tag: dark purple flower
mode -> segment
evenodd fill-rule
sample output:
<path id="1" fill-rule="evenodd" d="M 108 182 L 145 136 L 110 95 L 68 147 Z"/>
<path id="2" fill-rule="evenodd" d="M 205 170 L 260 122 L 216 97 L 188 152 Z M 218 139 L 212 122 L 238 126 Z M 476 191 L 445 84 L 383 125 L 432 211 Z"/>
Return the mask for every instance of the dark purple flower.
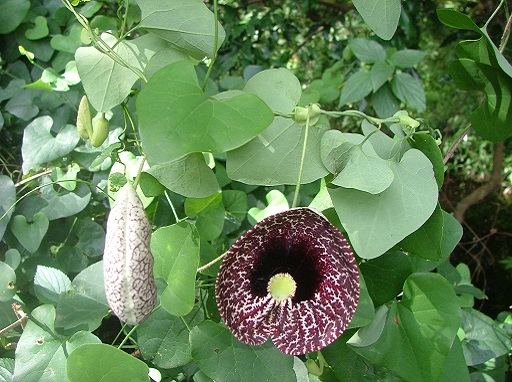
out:
<path id="1" fill-rule="evenodd" d="M 245 234 L 230 248 L 219 270 L 216 285 L 216 299 L 220 314 L 227 326 L 240 341 L 252 345 L 260 345 L 271 337 L 276 347 L 284 353 L 294 355 L 305 354 L 325 347 L 341 335 L 353 317 L 359 298 L 359 274 L 352 250 L 340 231 L 317 212 L 309 208 L 296 208 L 268 217 L 256 225 Z"/>

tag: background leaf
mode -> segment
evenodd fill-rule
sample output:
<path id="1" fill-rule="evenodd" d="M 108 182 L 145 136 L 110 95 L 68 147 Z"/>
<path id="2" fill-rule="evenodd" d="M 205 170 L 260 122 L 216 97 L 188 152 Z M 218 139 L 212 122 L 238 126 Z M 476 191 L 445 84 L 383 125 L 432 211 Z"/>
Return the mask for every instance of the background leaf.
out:
<path id="1" fill-rule="evenodd" d="M 37 320 L 38 324 L 31 320 L 28 321 L 16 348 L 15 370 L 13 382 L 39 382 L 45 380 L 56 380 L 64 382 L 69 380 L 66 374 L 66 354 L 71 354 L 75 348 L 83 344 L 90 343 L 97 343 L 101 342 L 96 336 L 88 332 L 79 332 L 70 337 L 57 337 L 54 332 L 55 308 L 51 305 L 41 305 L 32 311 L 31 316 Z"/>
<path id="2" fill-rule="evenodd" d="M 36 273 L 34 277 L 34 291 L 39 300 L 44 303 L 48 303 L 57 304 L 60 294 L 69 290 L 71 286 L 71 281 L 66 274 L 59 270 L 54 268 L 39 265 L 36 269 Z"/>
<path id="3" fill-rule="evenodd" d="M 256 380 L 289 381 L 297 381 L 293 368 L 294 358 L 281 353 L 269 342 L 263 345 L 253 347 L 242 343 L 235 339 L 228 329 L 212 321 L 204 321 L 193 329 L 190 334 L 190 338 L 192 346 L 192 358 L 202 372 L 214 380 L 221 380 L 225 382 L 251 382 Z"/>
<path id="4" fill-rule="evenodd" d="M 0 175 L 0 195 L 2 195 L 2 198 L 0 198 L 0 216 L 4 215 L 16 201 L 16 192 L 14 184 L 12 180 L 8 176 L 4 175 Z M 2 239 L 10 219 L 13 212 L 10 210 L 3 219 L 0 220 L 0 240 Z"/>
<path id="5" fill-rule="evenodd" d="M 18 25 L 22 22 L 26 15 L 30 7 L 30 0 L 0 0 L 0 34 L 6 34 L 15 30 Z"/>
<path id="6" fill-rule="evenodd" d="M 4 262 L 0 262 L 0 301 L 4 302 L 5 301 L 11 301 L 15 294 L 17 289 L 16 284 L 16 275 L 13 269 L 9 265 Z"/>
<path id="7" fill-rule="evenodd" d="M 172 0 L 160 1 L 156 3 L 150 0 L 136 0 L 142 12 L 140 27 L 145 29 L 165 40 L 198 59 L 208 56 L 210 57 L 213 53 L 215 30 L 213 13 L 208 9 L 202 1 L 198 0 Z M 219 22 L 218 27 L 219 34 L 218 37 L 218 46 L 220 49 L 225 37 L 225 32 Z"/>
<path id="8" fill-rule="evenodd" d="M 391 82 L 391 87 L 393 92 L 398 98 L 404 102 L 409 106 L 418 110 L 419 111 L 424 111 L 426 107 L 426 100 L 424 92 L 421 86 L 417 80 L 408 73 L 396 73 Z"/>
<path id="9" fill-rule="evenodd" d="M 354 5 L 365 21 L 375 33 L 376 35 L 385 40 L 390 40 L 393 36 L 397 28 L 401 11 L 401 5 L 400 0 L 353 0 Z"/>
<path id="10" fill-rule="evenodd" d="M 154 274 L 155 278 L 161 277 L 168 283 L 160 298 L 160 302 L 163 308 L 170 313 L 176 316 L 182 316 L 190 312 L 194 306 L 195 294 L 195 278 L 199 262 L 199 235 L 195 227 L 191 224 L 187 222 L 181 222 L 170 226 L 161 228 L 152 234 L 151 243 L 151 251 L 155 259 L 154 268 Z"/>
<path id="11" fill-rule="evenodd" d="M 363 71 L 359 71 L 350 77 L 347 81 L 342 88 L 341 95 L 339 103 L 340 106 L 359 101 L 371 93 L 373 89 L 372 85 L 371 76 L 370 72 Z"/>
<path id="12" fill-rule="evenodd" d="M 54 122 L 51 116 L 43 116 L 35 119 L 25 128 L 23 138 L 22 154 L 23 158 L 23 170 L 24 174 L 28 173 L 32 167 L 38 164 L 44 164 L 61 157 L 72 151 L 78 142 L 80 137 L 75 127 L 71 125 L 67 125 L 62 128 L 55 138 L 49 133 Z"/>
<path id="13" fill-rule="evenodd" d="M 145 363 L 125 352 L 112 346 L 102 343 L 98 344 L 85 344 L 79 347 L 69 356 L 65 366 L 70 382 L 90 382 L 107 380 L 111 382 L 145 382 L 149 381 L 148 373 L 149 369 Z"/>
<path id="14" fill-rule="evenodd" d="M 356 342 L 349 341 L 355 351 L 371 361 L 388 368 L 402 378 L 409 381 L 437 381 L 443 371 L 460 323 L 460 308 L 456 297 L 450 284 L 441 275 L 430 273 L 415 273 L 407 279 L 404 288 L 404 298 L 399 302 L 394 302 L 387 313 L 383 330 L 376 342 L 369 346 L 359 347 Z"/>

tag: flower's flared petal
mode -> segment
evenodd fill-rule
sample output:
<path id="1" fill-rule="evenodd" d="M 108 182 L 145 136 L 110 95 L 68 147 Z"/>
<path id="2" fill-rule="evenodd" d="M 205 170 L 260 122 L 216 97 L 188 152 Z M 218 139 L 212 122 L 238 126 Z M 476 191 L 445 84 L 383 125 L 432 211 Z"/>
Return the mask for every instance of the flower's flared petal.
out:
<path id="1" fill-rule="evenodd" d="M 216 291 L 216 300 L 219 312 L 224 321 L 233 334 L 241 341 L 247 344 L 254 345 L 259 345 L 265 343 L 269 337 L 270 331 L 270 327 L 268 323 L 268 319 L 273 306 L 273 300 L 268 296 L 261 297 L 255 296 L 251 293 L 250 276 L 250 267 L 253 261 L 253 253 L 248 247 L 245 251 L 241 248 L 237 247 L 235 243 L 226 256 L 224 260 L 217 276 Z M 237 250 L 237 255 L 229 255 L 233 250 Z"/>

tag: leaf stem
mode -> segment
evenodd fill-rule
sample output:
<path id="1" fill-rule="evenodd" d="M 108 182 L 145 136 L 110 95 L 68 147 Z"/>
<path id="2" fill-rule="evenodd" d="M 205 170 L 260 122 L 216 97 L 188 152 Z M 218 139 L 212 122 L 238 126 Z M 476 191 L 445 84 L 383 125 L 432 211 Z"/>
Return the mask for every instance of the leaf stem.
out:
<path id="1" fill-rule="evenodd" d="M 299 172 L 293 200 L 292 204 L 292 208 L 296 207 L 298 202 L 299 196 L 302 180 L 304 165 L 307 148 L 308 137 L 310 120 L 310 106 L 308 106 L 308 112 L 306 118 L 306 123 L 305 127 L 304 140 L 299 168 Z"/>
<path id="2" fill-rule="evenodd" d="M 203 82 L 202 87 L 203 92 L 205 91 L 209 77 L 210 77 L 212 69 L 217 57 L 218 43 L 218 37 L 219 33 L 218 26 L 218 7 L 217 0 L 214 0 L 214 35 L 213 50 L 211 60 L 206 74 Z"/>
<path id="3" fill-rule="evenodd" d="M 225 252 L 213 260 L 206 264 L 198 268 L 197 271 L 199 273 L 205 270 L 216 263 L 217 262 L 221 260 L 226 256 L 227 252 L 227 251 Z"/>
<path id="4" fill-rule="evenodd" d="M 137 329 L 139 326 L 140 325 L 135 325 L 135 326 L 131 328 L 131 330 L 127 333 L 125 337 L 118 346 L 118 349 L 121 349 L 131 336 Z"/>

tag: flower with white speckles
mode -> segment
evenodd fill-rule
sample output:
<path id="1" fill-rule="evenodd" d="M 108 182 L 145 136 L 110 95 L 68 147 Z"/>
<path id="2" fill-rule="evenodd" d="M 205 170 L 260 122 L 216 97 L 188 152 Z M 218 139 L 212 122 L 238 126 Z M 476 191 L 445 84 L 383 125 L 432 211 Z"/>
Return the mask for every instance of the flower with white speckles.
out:
<path id="1" fill-rule="evenodd" d="M 270 337 L 278 349 L 287 354 L 296 355 L 305 354 L 325 347 L 341 335 L 353 317 L 359 298 L 359 274 L 352 250 L 340 231 L 317 212 L 309 208 L 295 208 L 266 218 L 243 235 L 228 251 L 219 270 L 216 283 L 216 299 L 221 317 L 232 332 L 240 341 L 252 345 L 261 345 Z"/>

